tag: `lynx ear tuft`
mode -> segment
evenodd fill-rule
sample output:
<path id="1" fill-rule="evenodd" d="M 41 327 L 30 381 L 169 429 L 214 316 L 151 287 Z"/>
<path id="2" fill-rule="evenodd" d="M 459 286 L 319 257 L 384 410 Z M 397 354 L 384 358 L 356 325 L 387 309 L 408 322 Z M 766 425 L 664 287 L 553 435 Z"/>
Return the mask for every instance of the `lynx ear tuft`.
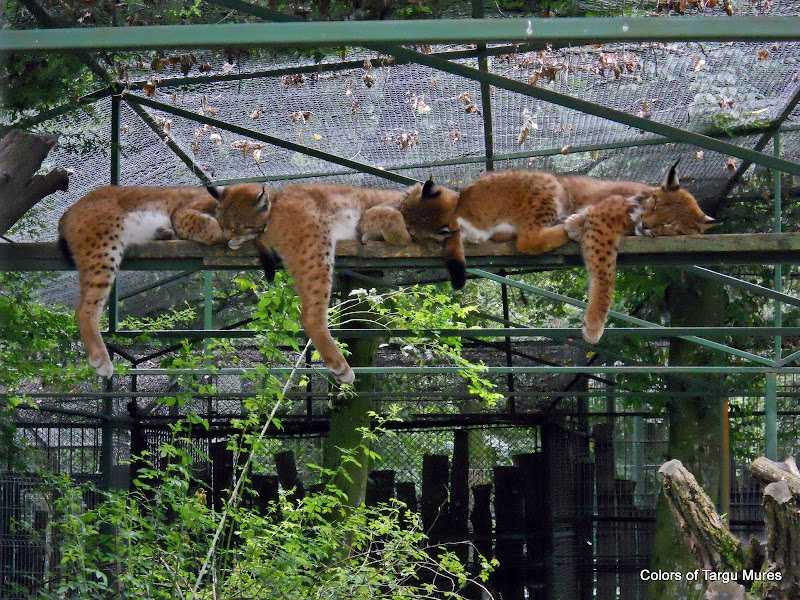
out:
<path id="1" fill-rule="evenodd" d="M 439 196 L 441 193 L 441 191 L 432 179 L 428 179 L 423 186 L 422 193 L 422 198 L 430 198 Z"/>
<path id="2" fill-rule="evenodd" d="M 663 185 L 663 189 L 667 191 L 674 191 L 680 189 L 680 184 L 676 168 L 680 161 L 679 158 L 672 166 L 669 171 Z"/>
<path id="3" fill-rule="evenodd" d="M 260 195 L 257 197 L 255 206 L 256 210 L 261 211 L 269 210 L 270 206 L 270 199 L 269 190 L 264 186 Z"/>
<path id="4" fill-rule="evenodd" d="M 219 201 L 224 191 L 224 186 L 219 186 L 207 185 L 206 188 L 210 195 Z"/>

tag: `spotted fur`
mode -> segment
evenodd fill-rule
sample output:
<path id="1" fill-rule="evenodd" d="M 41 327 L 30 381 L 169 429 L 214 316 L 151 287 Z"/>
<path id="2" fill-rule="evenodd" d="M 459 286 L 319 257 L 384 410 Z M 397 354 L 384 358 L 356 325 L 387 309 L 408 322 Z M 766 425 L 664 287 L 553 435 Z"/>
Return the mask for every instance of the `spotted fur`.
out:
<path id="1" fill-rule="evenodd" d="M 62 247 L 66 246 L 79 275 L 80 295 L 76 316 L 81 337 L 87 352 L 90 364 L 98 376 L 109 377 L 113 372 L 113 366 L 100 333 L 99 320 L 127 247 L 160 238 L 176 236 L 206 244 L 218 244 L 230 241 L 234 234 L 224 231 L 215 217 L 219 204 L 205 189 L 193 187 L 128 187 L 106 186 L 86 194 L 65 212 L 60 220 L 58 230 Z M 238 217 L 242 223 L 248 223 L 257 228 L 264 229 L 270 202 L 263 200 L 263 195 L 269 196 L 269 191 L 260 187 L 237 186 L 227 201 L 234 207 L 247 197 L 251 206 L 259 204 L 249 200 L 248 195 L 262 196 L 261 209 L 255 213 L 244 211 Z M 243 235 L 240 229 L 235 235 Z"/>
<path id="2" fill-rule="evenodd" d="M 517 251 L 527 254 L 545 253 L 566 244 L 571 239 L 581 242 L 585 261 L 590 277 L 588 305 L 583 332 L 586 340 L 594 344 L 600 339 L 609 310 L 615 281 L 617 247 L 623 236 L 632 234 L 651 236 L 699 234 L 714 224 L 714 220 L 703 213 L 692 194 L 680 188 L 675 164 L 670 170 L 662 186 L 654 187 L 638 182 L 604 180 L 588 177 L 572 177 L 534 171 L 511 171 L 488 174 L 465 188 L 450 218 L 451 236 L 445 245 L 445 258 L 454 288 L 459 289 L 465 284 L 464 241 L 471 242 L 516 240 Z"/>
<path id="3" fill-rule="evenodd" d="M 380 190 L 334 185 L 289 185 L 283 188 L 274 200 L 267 229 L 255 240 L 264 255 L 275 252 L 293 278 L 301 303 L 301 324 L 334 377 L 341 383 L 353 383 L 354 374 L 332 337 L 328 328 L 327 315 L 330 298 L 336 243 L 341 240 L 359 239 L 364 243 L 379 240 L 403 247 L 414 239 L 437 238 L 438 227 L 431 225 L 425 215 L 430 215 L 428 200 L 438 195 L 438 189 L 431 183 L 423 185 L 416 184 L 405 190 Z M 223 209 L 219 220 L 230 225 L 238 218 Z"/>

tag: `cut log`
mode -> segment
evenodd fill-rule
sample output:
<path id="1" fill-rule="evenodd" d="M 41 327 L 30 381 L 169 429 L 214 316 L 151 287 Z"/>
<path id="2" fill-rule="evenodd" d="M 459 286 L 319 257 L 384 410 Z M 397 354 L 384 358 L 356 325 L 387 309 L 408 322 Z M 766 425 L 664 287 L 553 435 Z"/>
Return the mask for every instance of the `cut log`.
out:
<path id="1" fill-rule="evenodd" d="M 753 475 L 760 480 L 770 483 L 782 481 L 786 482 L 791 492 L 795 497 L 800 498 L 800 477 L 793 472 L 798 470 L 792 458 L 791 462 L 779 462 L 773 461 L 765 457 L 759 457 L 753 461 L 750 468 Z"/>
<path id="2" fill-rule="evenodd" d="M 45 197 L 56 191 L 67 191 L 69 172 L 63 169 L 56 169 L 45 175 L 35 175 L 47 155 L 57 142 L 58 135 L 38 135 L 12 129 L 0 141 L 0 235 L 6 233 L 28 210 Z"/>
<path id="3" fill-rule="evenodd" d="M 763 595 L 764 600 L 791 600 L 800 598 L 800 516 L 794 496 L 787 481 L 779 481 L 768 484 L 765 489 L 762 504 L 765 514 L 766 526 L 768 566 L 765 574 L 771 574 L 773 578 L 764 580 Z"/>
<path id="4" fill-rule="evenodd" d="M 659 471 L 662 477 L 663 490 L 681 530 L 701 568 L 717 572 L 734 572 L 741 568 L 744 557 L 740 541 L 730 533 L 715 508 L 711 500 L 696 480 L 693 474 L 687 470 L 679 460 L 675 459 L 663 464 Z"/>

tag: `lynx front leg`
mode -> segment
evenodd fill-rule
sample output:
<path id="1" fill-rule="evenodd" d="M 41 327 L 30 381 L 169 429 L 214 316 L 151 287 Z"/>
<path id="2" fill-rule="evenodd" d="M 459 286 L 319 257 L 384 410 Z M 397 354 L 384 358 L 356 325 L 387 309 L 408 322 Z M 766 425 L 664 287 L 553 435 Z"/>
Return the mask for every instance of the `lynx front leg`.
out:
<path id="1" fill-rule="evenodd" d="M 389 206 L 375 206 L 364 212 L 359 223 L 359 228 L 362 234 L 361 241 L 365 244 L 371 241 L 382 240 L 391 245 L 400 246 L 408 246 L 412 241 L 401 212 Z"/>
<path id="2" fill-rule="evenodd" d="M 598 342 L 602 336 L 612 301 L 613 293 L 615 286 L 617 249 L 621 236 L 608 230 L 590 229 L 584 232 L 582 244 L 584 259 L 589 277 L 588 305 L 586 309 L 582 331 L 585 341 L 593 344 Z"/>
<path id="3" fill-rule="evenodd" d="M 203 202 L 197 202 L 176 211 L 171 218 L 175 232 L 181 238 L 210 245 L 225 243 L 227 239 L 216 219 L 204 210 Z M 208 204 L 216 206 L 216 201 L 210 198 Z"/>

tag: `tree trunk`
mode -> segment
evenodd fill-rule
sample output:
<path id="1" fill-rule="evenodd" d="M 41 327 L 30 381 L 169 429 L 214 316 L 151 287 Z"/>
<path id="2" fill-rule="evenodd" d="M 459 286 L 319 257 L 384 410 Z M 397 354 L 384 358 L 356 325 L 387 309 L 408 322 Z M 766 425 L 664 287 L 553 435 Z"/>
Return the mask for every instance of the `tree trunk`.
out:
<path id="1" fill-rule="evenodd" d="M 341 395 L 334 400 L 330 421 L 329 433 L 324 445 L 323 466 L 327 469 L 338 469 L 343 455 L 339 449 L 357 449 L 363 442 L 362 429 L 370 426 L 371 419 L 369 413 L 374 409 L 371 398 L 360 395 L 360 391 L 374 391 L 377 381 L 374 375 L 359 374 L 356 378 L 351 393 Z M 369 459 L 361 448 L 354 456 L 355 462 L 349 461 L 342 466 L 343 472 L 334 480 L 337 487 L 346 494 L 349 506 L 357 506 L 364 501 L 369 467 Z M 380 338 L 357 338 L 345 340 L 351 353 L 347 358 L 349 364 L 354 367 L 374 365 Z M 349 278 L 342 277 L 343 296 L 346 297 L 353 286 Z M 364 314 L 368 307 L 359 303 L 351 308 L 349 312 Z M 351 327 L 359 327 L 360 321 L 347 324 Z"/>
<path id="2" fill-rule="evenodd" d="M 681 460 L 696 477 L 708 496 L 716 500 L 720 498 L 720 466 L 722 451 L 720 428 L 722 416 L 722 399 L 704 392 L 694 396 L 671 397 L 668 406 L 669 423 L 668 458 Z M 672 326 L 708 326 L 724 324 L 724 319 L 727 296 L 723 288 L 710 280 L 689 276 L 680 271 L 680 277 L 667 288 L 666 297 Z M 694 568 L 694 560 L 681 537 L 663 494 L 658 501 L 655 533 L 650 567 L 651 571 L 686 572 Z M 724 354 L 684 340 L 671 339 L 669 351 L 669 362 L 673 365 L 713 365 L 724 364 Z M 650 583 L 648 598 L 684 598 L 688 600 L 699 597 L 695 588 L 685 578 L 681 581 L 656 581 Z M 692 389 L 683 380 L 670 379 L 667 389 L 684 392 Z M 724 387 L 720 380 L 720 390 Z"/>
<path id="3" fill-rule="evenodd" d="M 67 191 L 69 172 L 63 169 L 56 169 L 45 175 L 35 175 L 50 150 L 57 144 L 58 135 L 43 136 L 12 129 L 0 141 L 0 235 L 4 234 L 31 208 L 42 199 L 58 190 Z"/>

